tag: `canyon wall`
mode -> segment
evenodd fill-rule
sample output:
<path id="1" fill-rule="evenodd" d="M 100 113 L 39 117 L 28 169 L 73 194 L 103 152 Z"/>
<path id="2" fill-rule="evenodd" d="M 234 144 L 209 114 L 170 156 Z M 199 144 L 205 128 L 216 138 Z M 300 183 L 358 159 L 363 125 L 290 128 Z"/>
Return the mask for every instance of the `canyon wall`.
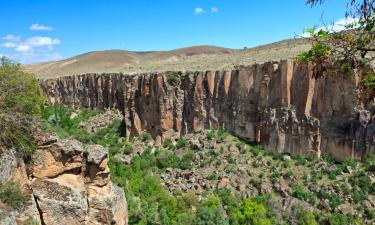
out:
<path id="1" fill-rule="evenodd" d="M 319 155 L 329 153 L 340 161 L 350 156 L 360 159 L 367 153 L 371 152 L 375 153 L 375 108 L 373 102 L 361 102 L 359 91 L 359 75 L 339 75 L 329 74 L 317 80 L 311 78 L 312 65 L 299 65 L 291 61 L 282 61 L 249 66 L 240 66 L 231 71 L 185 72 L 181 73 L 171 72 L 133 75 L 115 74 L 88 74 L 62 77 L 54 79 L 41 80 L 41 85 L 50 103 L 61 103 L 77 107 L 106 108 L 117 108 L 124 113 L 126 138 L 148 132 L 155 138 L 165 139 L 172 135 L 179 135 L 203 129 L 216 129 L 223 128 L 249 141 L 258 143 L 269 150 L 307 156 L 313 154 Z"/>

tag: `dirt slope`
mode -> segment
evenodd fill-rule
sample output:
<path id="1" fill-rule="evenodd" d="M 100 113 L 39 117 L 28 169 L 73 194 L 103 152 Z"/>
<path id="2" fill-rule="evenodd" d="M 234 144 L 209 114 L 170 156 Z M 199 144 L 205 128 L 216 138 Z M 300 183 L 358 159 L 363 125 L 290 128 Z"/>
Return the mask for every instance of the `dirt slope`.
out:
<path id="1" fill-rule="evenodd" d="M 193 70 L 204 70 L 209 69 L 214 70 L 231 69 L 234 65 L 260 63 L 268 61 L 292 58 L 302 51 L 308 49 L 308 42 L 304 39 L 291 39 L 249 49 L 238 50 L 212 46 L 196 46 L 166 51 L 133 52 L 122 50 L 111 50 L 90 52 L 60 61 L 29 65 L 25 65 L 26 70 L 35 74 L 41 78 L 48 78 L 64 76 L 75 74 L 91 73 L 122 72 L 128 74 L 140 73 L 154 71 L 161 71 L 174 70 L 178 71 Z"/>

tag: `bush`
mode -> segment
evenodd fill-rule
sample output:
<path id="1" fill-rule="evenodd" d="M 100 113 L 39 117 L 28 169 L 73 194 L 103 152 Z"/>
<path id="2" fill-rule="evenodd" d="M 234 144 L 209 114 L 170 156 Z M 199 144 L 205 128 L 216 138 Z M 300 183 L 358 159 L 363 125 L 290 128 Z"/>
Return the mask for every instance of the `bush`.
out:
<path id="1" fill-rule="evenodd" d="M 240 224 L 253 225 L 272 225 L 271 220 L 267 218 L 267 211 L 264 205 L 258 203 L 252 199 L 245 199 L 242 204 L 239 208 L 236 214 L 236 216 Z"/>
<path id="2" fill-rule="evenodd" d="M 375 171 L 375 154 L 369 154 L 365 156 L 365 160 L 364 164 L 366 171 Z"/>
<path id="3" fill-rule="evenodd" d="M 208 175 L 206 179 L 209 180 L 217 180 L 218 179 L 218 175 L 214 173 L 210 174 L 209 177 Z"/>
<path id="4" fill-rule="evenodd" d="M 2 184 L 0 184 L 0 201 L 14 208 L 20 208 L 26 205 L 28 201 L 27 195 L 24 193 L 19 183 L 13 181 L 9 181 Z"/>
<path id="5" fill-rule="evenodd" d="M 121 147 L 121 152 L 127 155 L 131 154 L 133 152 L 133 148 L 131 144 L 127 143 L 124 143 L 123 147 Z"/>
<path id="6" fill-rule="evenodd" d="M 187 146 L 187 142 L 185 138 L 181 137 L 177 140 L 175 147 L 175 148 L 179 149 Z"/>
<path id="7" fill-rule="evenodd" d="M 167 138 L 164 142 L 163 147 L 169 149 L 175 148 L 174 147 L 172 140 L 169 138 Z"/>
<path id="8" fill-rule="evenodd" d="M 209 131 L 208 131 L 206 136 L 208 141 L 209 140 L 210 140 L 216 137 L 217 135 L 215 130 L 211 130 Z"/>
<path id="9" fill-rule="evenodd" d="M 171 168 L 175 168 L 179 167 L 180 161 L 180 160 L 174 153 L 169 150 L 165 150 L 159 152 L 156 158 L 156 164 L 159 169 Z"/>
<path id="10" fill-rule="evenodd" d="M 179 168 L 183 170 L 190 169 L 191 169 L 192 165 L 192 160 L 193 160 L 195 155 L 193 151 L 188 151 L 181 159 L 179 164 Z"/>
<path id="11" fill-rule="evenodd" d="M 330 193 L 326 191 L 322 190 L 319 193 L 320 197 L 324 199 L 328 199 L 329 201 L 329 203 L 332 208 L 336 208 L 336 207 L 344 202 L 344 201 L 340 196 L 335 193 Z"/>
<path id="12" fill-rule="evenodd" d="M 292 196 L 303 201 L 305 201 L 310 203 L 313 205 L 315 205 L 317 202 L 317 197 L 312 193 L 307 190 L 306 190 L 304 186 L 298 185 L 294 184 L 296 185 L 292 185 L 292 189 L 293 191 Z"/>
<path id="13" fill-rule="evenodd" d="M 21 155 L 25 157 L 29 156 L 34 150 L 33 138 L 31 134 L 33 124 L 32 122 L 33 116 L 41 114 L 41 109 L 44 102 L 44 98 L 40 93 L 38 80 L 31 74 L 24 71 L 23 70 L 20 64 L 16 64 L 12 62 L 4 57 L 0 58 L 0 131 L 0 145 L 8 147 L 14 147 L 19 150 Z"/>
<path id="14" fill-rule="evenodd" d="M 329 225 L 337 225 L 350 224 L 354 224 L 354 220 L 355 221 L 351 216 L 338 213 L 332 213 L 328 218 Z"/>
<path id="15" fill-rule="evenodd" d="M 294 208 L 293 206 L 293 211 L 296 215 L 297 220 L 299 225 L 318 225 L 318 223 L 316 220 L 314 213 L 311 212 L 303 209 L 302 207 L 295 206 Z"/>
<path id="16" fill-rule="evenodd" d="M 39 224 L 38 220 L 37 220 L 33 218 L 31 218 L 27 219 L 24 223 L 24 225 L 39 225 Z"/>
<path id="17" fill-rule="evenodd" d="M 166 72 L 167 83 L 172 86 L 174 86 L 174 87 L 179 85 L 180 84 L 180 80 L 178 76 L 178 73 L 176 72 Z"/>
<path id="18" fill-rule="evenodd" d="M 147 142 L 151 140 L 152 138 L 151 134 L 145 132 L 145 134 L 144 132 L 141 136 L 141 141 L 143 142 Z"/>
<path id="19" fill-rule="evenodd" d="M 353 199 L 355 202 L 359 202 L 366 199 L 369 192 L 373 191 L 372 184 L 370 179 L 366 174 L 366 173 L 362 171 L 359 171 L 355 173 L 349 178 L 349 182 L 351 183 L 353 191 Z"/>

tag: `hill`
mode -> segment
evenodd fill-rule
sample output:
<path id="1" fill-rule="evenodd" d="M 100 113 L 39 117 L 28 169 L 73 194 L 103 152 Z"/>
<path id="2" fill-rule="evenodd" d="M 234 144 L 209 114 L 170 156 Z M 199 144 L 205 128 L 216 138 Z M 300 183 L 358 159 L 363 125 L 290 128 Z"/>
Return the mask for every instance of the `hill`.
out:
<path id="1" fill-rule="evenodd" d="M 58 77 L 76 74 L 93 73 L 124 72 L 122 73 L 131 74 L 154 71 L 168 71 L 203 70 L 215 70 L 230 69 L 239 64 L 246 64 L 260 63 L 268 61 L 292 58 L 302 51 L 308 49 L 310 43 L 305 39 L 291 39 L 252 48 L 239 50 L 207 45 L 182 48 L 169 51 L 158 51 L 136 52 L 121 50 L 116 50 L 96 51 L 83 54 L 74 57 L 59 61 L 28 65 L 24 65 L 26 70 L 35 74 L 40 78 L 49 78 Z"/>

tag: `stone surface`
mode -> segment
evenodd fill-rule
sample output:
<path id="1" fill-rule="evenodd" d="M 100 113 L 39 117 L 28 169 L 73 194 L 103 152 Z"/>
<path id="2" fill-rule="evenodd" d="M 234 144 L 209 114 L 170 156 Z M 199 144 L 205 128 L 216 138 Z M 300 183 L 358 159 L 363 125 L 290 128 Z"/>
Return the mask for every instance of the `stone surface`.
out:
<path id="1" fill-rule="evenodd" d="M 361 97 L 359 91 L 359 75 L 329 75 L 317 80 L 311 78 L 312 65 L 299 65 L 290 61 L 282 61 L 250 66 L 238 66 L 235 70 L 225 71 L 188 72 L 180 73 L 176 72 L 154 73 L 135 75 L 111 74 L 89 74 L 41 80 L 42 87 L 51 103 L 63 103 L 78 107 L 117 108 L 124 114 L 126 138 L 146 132 L 151 133 L 154 138 L 160 136 L 163 142 L 168 136 L 190 133 L 204 129 L 213 129 L 224 128 L 249 141 L 256 141 L 269 150 L 305 155 L 331 153 L 339 162 L 350 156 L 359 159 L 369 152 L 375 152 L 375 114 L 374 100 Z M 180 80 L 179 85 L 173 86 L 167 82 L 166 74 L 177 76 Z"/>
<path id="2" fill-rule="evenodd" d="M 55 224 L 114 224 L 123 225 L 127 224 L 127 207 L 124 193 L 122 189 L 111 183 L 109 178 L 108 157 L 107 150 L 103 147 L 99 145 L 89 145 L 84 147 L 81 143 L 75 140 L 55 140 L 55 142 L 48 142 L 48 145 L 39 145 L 28 168 L 29 174 L 33 178 L 31 185 L 42 220 L 44 225 Z M 41 134 L 41 140 L 47 134 Z"/>
<path id="3" fill-rule="evenodd" d="M 80 225 L 84 224 L 91 225 L 111 224 L 112 225 L 128 225 L 127 205 L 123 189 L 113 184 L 109 179 L 108 156 L 107 151 L 104 147 L 97 145 L 82 146 L 80 142 L 71 139 L 65 140 L 59 140 L 56 136 L 43 133 L 36 134 L 37 149 L 26 169 L 23 161 L 11 150 L 3 151 L 0 155 L 0 182 L 5 182 L 11 178 L 20 184 L 25 193 L 29 194 L 29 204 L 19 209 L 12 209 L 0 203 L 0 224 L 23 225 L 27 220 L 32 219 L 44 225 Z"/>
<path id="4" fill-rule="evenodd" d="M 11 180 L 14 182 L 19 183 L 22 189 L 26 194 L 28 199 L 28 203 L 24 206 L 19 208 L 12 208 L 5 205 L 0 202 L 0 224 L 9 225 L 22 225 L 27 221 L 33 219 L 40 223 L 40 215 L 33 195 L 30 189 L 28 179 L 24 162 L 17 155 L 15 149 L 3 149 L 0 153 L 0 184 L 7 182 Z"/>

